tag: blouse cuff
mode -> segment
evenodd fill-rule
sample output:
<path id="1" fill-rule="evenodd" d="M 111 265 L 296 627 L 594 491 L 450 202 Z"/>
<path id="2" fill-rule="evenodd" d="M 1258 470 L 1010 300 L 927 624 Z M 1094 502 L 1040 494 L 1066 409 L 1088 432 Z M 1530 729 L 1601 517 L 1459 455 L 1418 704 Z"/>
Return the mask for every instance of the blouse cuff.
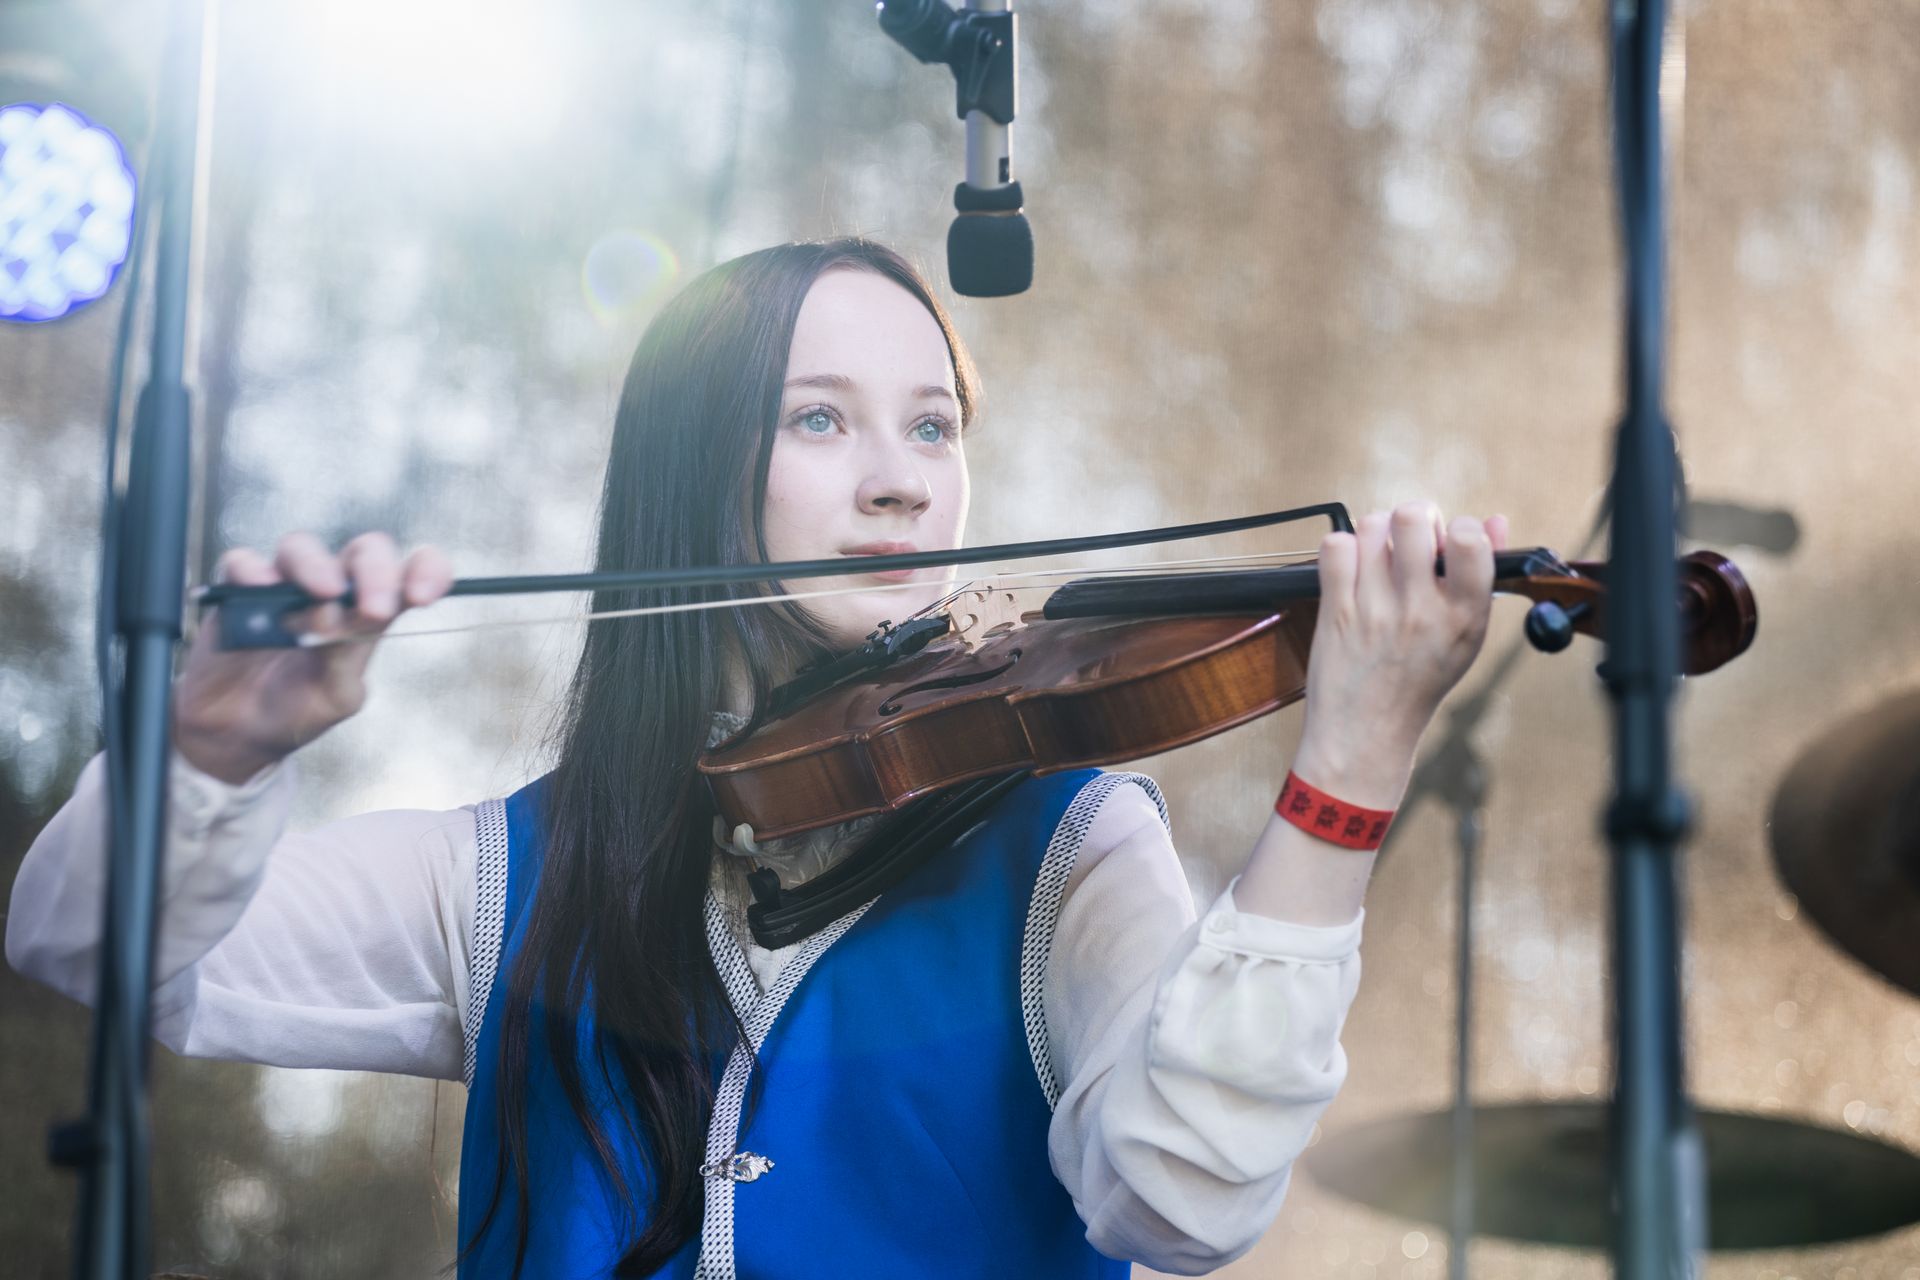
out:
<path id="1" fill-rule="evenodd" d="M 288 757 L 264 767 L 241 784 L 232 784 L 204 772 L 176 751 L 172 755 L 169 801 L 177 815 L 175 822 L 180 833 L 191 836 L 203 835 L 214 827 L 254 808 L 289 769 Z"/>
<path id="2" fill-rule="evenodd" d="M 1238 910 L 1232 891 L 1240 878 L 1235 875 L 1202 919 L 1199 937 L 1204 944 L 1233 953 L 1262 958 L 1308 962 L 1337 963 L 1354 955 L 1359 948 L 1365 912 L 1362 908 L 1351 922 L 1334 926 L 1311 926 Z"/>

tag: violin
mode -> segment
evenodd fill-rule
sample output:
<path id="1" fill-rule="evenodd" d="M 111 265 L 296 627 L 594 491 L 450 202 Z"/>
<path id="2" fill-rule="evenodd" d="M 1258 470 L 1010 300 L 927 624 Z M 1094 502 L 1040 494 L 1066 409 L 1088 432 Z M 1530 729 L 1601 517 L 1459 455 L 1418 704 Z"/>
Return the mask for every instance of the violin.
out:
<path id="1" fill-rule="evenodd" d="M 1022 609 L 1013 590 L 988 583 L 963 587 L 899 624 L 884 621 L 861 648 L 814 669 L 775 690 L 761 716 L 697 761 L 727 828 L 761 841 L 901 808 L 922 797 L 981 777 L 1122 763 L 1192 743 L 1266 715 L 1303 698 L 1317 613 L 1318 567 L 1307 562 L 1252 570 L 1085 578 L 1059 585 L 1037 610 Z M 1552 653 L 1568 648 L 1576 634 L 1600 635 L 1607 605 L 1603 562 L 1565 562 L 1547 548 L 1497 553 L 1494 591 L 1532 599 L 1525 630 L 1534 647 Z M 1677 562 L 1684 673 L 1713 671 L 1749 649 L 1758 626 L 1754 596 L 1739 568 L 1719 552 L 1695 551 Z"/>
<path id="2" fill-rule="evenodd" d="M 755 840 L 777 838 L 874 814 L 899 813 L 916 801 L 979 779 L 1120 763 L 1199 741 L 1302 699 L 1320 592 L 1317 563 L 1306 560 L 1274 567 L 1179 573 L 1126 572 L 1067 580 L 1030 611 L 1009 577 L 971 582 L 896 624 L 884 621 L 859 648 L 808 669 L 774 691 L 751 723 L 696 761 L 728 830 Z M 1601 635 L 1606 611 L 1605 563 L 1563 560 L 1550 549 L 1497 552 L 1493 590 L 1532 599 L 1525 634 L 1538 650 L 1563 651 L 1577 634 Z M 1737 566 L 1718 552 L 1696 551 L 1677 562 L 1683 672 L 1709 672 L 1747 651 L 1758 627 L 1754 595 Z M 1318 519 L 1352 533 L 1345 505 L 1326 504 L 1166 528 L 960 549 L 868 557 L 866 570 L 915 569 L 1140 546 Z M 680 589 L 846 575 L 847 561 L 836 559 L 458 580 L 448 595 Z M 221 583 L 200 588 L 194 597 L 202 610 L 218 607 L 221 646 L 247 648 L 355 642 L 300 635 L 288 626 L 292 614 L 318 602 L 294 584 L 247 586 Z M 590 619 L 790 600 L 779 594 L 654 605 L 587 614 Z"/>

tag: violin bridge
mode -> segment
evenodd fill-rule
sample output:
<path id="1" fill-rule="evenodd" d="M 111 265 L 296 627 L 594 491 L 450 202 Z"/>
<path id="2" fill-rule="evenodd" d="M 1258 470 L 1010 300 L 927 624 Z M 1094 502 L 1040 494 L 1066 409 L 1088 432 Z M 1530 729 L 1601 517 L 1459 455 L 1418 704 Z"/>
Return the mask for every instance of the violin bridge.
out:
<path id="1" fill-rule="evenodd" d="M 1012 591 L 988 587 L 963 589 L 955 593 L 948 607 L 952 633 L 967 650 L 972 651 L 987 640 L 1024 626 L 1026 616 Z"/>

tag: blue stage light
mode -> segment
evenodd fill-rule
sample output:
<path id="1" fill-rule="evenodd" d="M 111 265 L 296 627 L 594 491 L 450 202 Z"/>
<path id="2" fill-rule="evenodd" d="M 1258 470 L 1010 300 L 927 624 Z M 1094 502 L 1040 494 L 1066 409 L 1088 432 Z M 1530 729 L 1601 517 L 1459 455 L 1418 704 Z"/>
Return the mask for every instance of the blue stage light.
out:
<path id="1" fill-rule="evenodd" d="M 0 319 L 29 322 L 56 319 L 106 294 L 127 256 L 131 244 L 136 178 L 116 137 L 68 106 L 57 105 L 16 104 L 0 107 Z"/>

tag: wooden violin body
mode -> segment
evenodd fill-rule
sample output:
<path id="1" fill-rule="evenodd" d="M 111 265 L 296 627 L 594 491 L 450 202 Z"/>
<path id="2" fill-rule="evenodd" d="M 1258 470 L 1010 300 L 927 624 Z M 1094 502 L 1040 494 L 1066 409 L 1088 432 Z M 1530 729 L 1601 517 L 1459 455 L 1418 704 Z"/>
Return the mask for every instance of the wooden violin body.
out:
<path id="1" fill-rule="evenodd" d="M 761 839 L 895 809 L 914 798 L 970 779 L 1022 768 L 1040 772 L 1133 760 L 1224 731 L 1303 697 L 1311 625 L 1292 610 L 1263 616 L 1036 619 L 968 649 L 938 641 L 877 675 L 851 680 L 703 757 L 699 766 L 729 827 L 747 822 Z"/>
<path id="2" fill-rule="evenodd" d="M 1060 587 L 1039 612 L 1011 616 L 982 632 L 957 625 L 914 652 L 839 679 L 705 754 L 697 764 L 729 829 L 747 823 L 757 838 L 773 838 L 902 807 L 914 799 L 975 778 L 1019 770 L 1038 773 L 1128 761 L 1191 743 L 1265 715 L 1303 698 L 1317 609 L 1317 565 L 1242 572 L 1093 579 Z M 1711 670 L 1746 650 L 1758 619 L 1751 593 L 1736 567 L 1717 553 L 1697 552 L 1680 562 L 1683 668 L 1689 675 Z M 1562 563 L 1551 551 L 1502 552 L 1496 567 L 1496 591 L 1527 595 L 1553 614 L 1528 632 L 1542 648 L 1562 648 L 1572 631 L 1595 635 L 1604 621 L 1604 587 L 1597 565 Z"/>

